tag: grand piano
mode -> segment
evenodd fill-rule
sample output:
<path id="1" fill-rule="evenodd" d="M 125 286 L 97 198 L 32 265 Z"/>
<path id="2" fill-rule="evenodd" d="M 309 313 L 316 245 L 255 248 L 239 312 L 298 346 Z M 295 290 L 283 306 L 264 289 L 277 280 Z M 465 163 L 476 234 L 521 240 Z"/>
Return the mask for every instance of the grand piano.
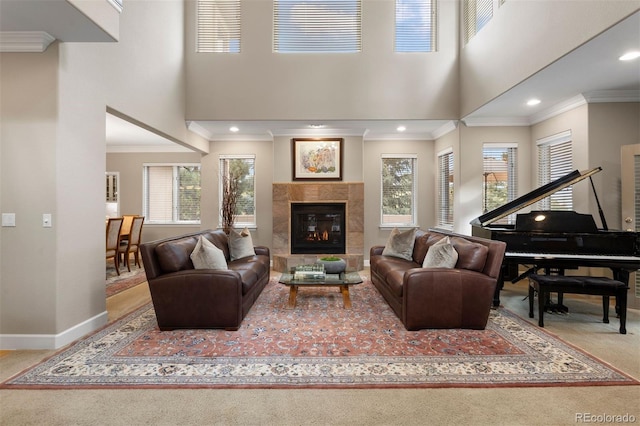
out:
<path id="1" fill-rule="evenodd" d="M 514 283 L 540 270 L 550 273 L 564 274 L 565 269 L 575 269 L 579 267 L 606 267 L 612 271 L 613 278 L 629 285 L 629 273 L 640 269 L 640 233 L 636 232 L 609 230 L 596 193 L 591 176 L 601 171 L 600 167 L 585 171 L 574 171 L 510 202 L 478 217 L 471 221 L 472 235 L 506 242 L 507 246 L 501 274 L 494 297 L 494 306 L 499 306 L 500 302 L 499 295 L 506 279 Z M 516 215 L 515 225 L 494 224 L 499 220 L 586 178 L 590 180 L 598 208 L 602 228 L 598 228 L 592 215 L 578 213 L 574 211 L 534 211 Z M 519 273 L 520 266 L 527 266 L 525 273 Z"/>

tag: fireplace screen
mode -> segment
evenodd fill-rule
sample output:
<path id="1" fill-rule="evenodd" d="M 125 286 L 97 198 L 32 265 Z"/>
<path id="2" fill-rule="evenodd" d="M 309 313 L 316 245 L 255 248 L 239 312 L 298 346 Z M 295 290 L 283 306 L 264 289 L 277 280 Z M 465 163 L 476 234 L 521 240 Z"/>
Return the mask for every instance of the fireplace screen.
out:
<path id="1" fill-rule="evenodd" d="M 332 254 L 345 253 L 346 249 L 345 208 L 345 203 L 291 203 L 291 254 L 298 254 L 314 253 L 319 254 Z"/>

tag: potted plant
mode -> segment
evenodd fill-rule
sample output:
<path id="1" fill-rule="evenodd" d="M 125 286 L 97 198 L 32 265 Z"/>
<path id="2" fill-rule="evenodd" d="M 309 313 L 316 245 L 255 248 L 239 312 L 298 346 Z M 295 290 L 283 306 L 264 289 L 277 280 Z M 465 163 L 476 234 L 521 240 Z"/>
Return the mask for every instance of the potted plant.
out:
<path id="1" fill-rule="evenodd" d="M 335 256 L 326 256 L 319 258 L 318 263 L 323 264 L 325 268 L 325 272 L 331 274 L 335 274 L 343 272 L 346 270 L 346 264 L 345 260 L 339 257 Z"/>

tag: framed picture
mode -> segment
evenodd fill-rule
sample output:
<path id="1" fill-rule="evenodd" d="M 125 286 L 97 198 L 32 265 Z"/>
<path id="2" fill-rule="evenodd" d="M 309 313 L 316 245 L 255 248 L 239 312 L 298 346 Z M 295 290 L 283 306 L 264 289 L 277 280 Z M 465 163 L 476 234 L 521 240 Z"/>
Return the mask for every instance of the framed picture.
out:
<path id="1" fill-rule="evenodd" d="M 342 180 L 342 165 L 343 153 L 342 138 L 304 138 L 302 139 L 293 139 L 293 180 Z"/>

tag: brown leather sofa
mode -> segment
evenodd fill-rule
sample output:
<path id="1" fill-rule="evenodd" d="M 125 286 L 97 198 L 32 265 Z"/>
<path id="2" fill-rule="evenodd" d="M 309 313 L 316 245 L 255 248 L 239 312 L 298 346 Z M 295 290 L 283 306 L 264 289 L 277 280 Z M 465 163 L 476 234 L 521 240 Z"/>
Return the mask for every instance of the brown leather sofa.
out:
<path id="1" fill-rule="evenodd" d="M 370 249 L 370 267 L 372 282 L 379 291 L 408 330 L 416 330 L 428 328 L 454 328 L 485 329 L 488 320 L 498 276 L 500 272 L 506 246 L 503 242 L 430 230 L 426 231 L 417 229 L 415 239 L 412 260 L 406 260 L 396 257 L 382 255 L 385 246 L 375 246 Z M 447 235 L 458 254 L 458 259 L 454 268 L 422 268 L 423 262 L 427 252 L 432 245 Z"/>
<path id="2" fill-rule="evenodd" d="M 237 330 L 245 316 L 268 282 L 270 274 L 270 250 L 266 247 L 254 246 L 255 255 L 231 261 L 227 234 L 220 230 L 208 230 L 200 232 L 140 244 L 140 248 L 159 328 L 163 330 L 209 328 L 223 328 L 229 330 Z M 224 252 L 229 270 L 194 269 L 190 256 L 201 234 Z"/>

